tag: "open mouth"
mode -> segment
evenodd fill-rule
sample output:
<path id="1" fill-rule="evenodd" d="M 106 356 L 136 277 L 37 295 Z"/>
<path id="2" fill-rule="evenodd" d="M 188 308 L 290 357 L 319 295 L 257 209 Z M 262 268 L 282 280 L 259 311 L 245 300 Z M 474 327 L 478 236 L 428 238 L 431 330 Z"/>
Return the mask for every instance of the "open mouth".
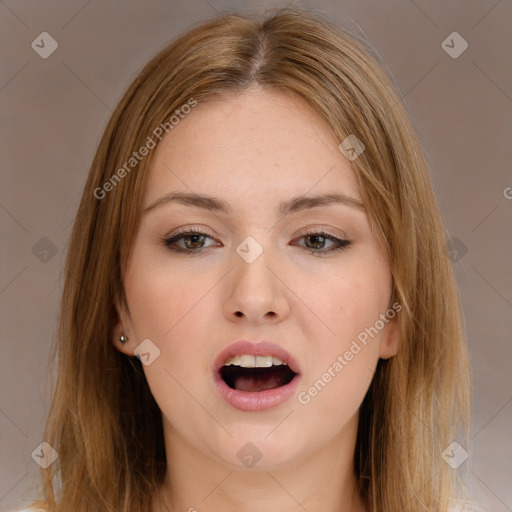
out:
<path id="1" fill-rule="evenodd" d="M 255 392 L 263 391 L 278 388 L 290 383 L 297 374 L 284 362 L 276 357 L 267 356 L 237 355 L 227 360 L 225 364 L 219 370 L 220 376 L 230 388 L 238 391 Z"/>
<path id="2" fill-rule="evenodd" d="M 275 343 L 264 340 L 253 342 L 246 340 L 240 340 L 226 347 L 216 358 L 213 367 L 213 379 L 220 397 L 232 407 L 245 412 L 259 412 L 272 409 L 286 403 L 296 392 L 302 378 L 299 361 L 285 349 Z"/>

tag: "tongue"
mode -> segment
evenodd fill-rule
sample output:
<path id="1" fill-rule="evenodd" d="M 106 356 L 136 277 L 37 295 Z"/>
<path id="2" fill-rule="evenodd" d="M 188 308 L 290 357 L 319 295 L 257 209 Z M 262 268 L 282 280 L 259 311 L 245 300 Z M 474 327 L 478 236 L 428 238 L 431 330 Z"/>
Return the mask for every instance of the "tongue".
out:
<path id="1" fill-rule="evenodd" d="M 285 383 L 282 377 L 278 375 L 257 376 L 239 375 L 234 380 L 234 385 L 236 390 L 243 391 L 254 392 L 276 388 L 281 386 Z"/>
<path id="2" fill-rule="evenodd" d="M 244 368 L 234 365 L 228 365 L 221 368 L 221 376 L 228 386 L 236 390 L 248 392 L 257 392 L 277 388 L 287 384 L 294 378 L 295 374 L 287 365 L 283 365 L 273 366 L 269 368 Z"/>

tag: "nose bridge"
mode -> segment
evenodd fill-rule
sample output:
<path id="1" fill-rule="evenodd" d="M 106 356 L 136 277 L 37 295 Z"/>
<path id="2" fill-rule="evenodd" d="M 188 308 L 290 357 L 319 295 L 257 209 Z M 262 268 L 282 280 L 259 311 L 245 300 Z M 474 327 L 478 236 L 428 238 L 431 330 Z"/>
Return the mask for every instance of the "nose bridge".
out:
<path id="1" fill-rule="evenodd" d="M 253 294 L 256 292 L 261 295 L 265 295 L 273 294 L 274 290 L 274 285 L 269 276 L 273 276 L 268 267 L 272 265 L 272 255 L 275 252 L 269 247 L 268 238 L 264 241 L 259 237 L 262 243 L 258 242 L 254 237 L 248 236 L 236 247 L 235 270 L 235 282 L 238 286 L 246 288 L 246 292 Z"/>
<path id="2" fill-rule="evenodd" d="M 232 273 L 230 292 L 225 304 L 226 312 L 229 316 L 242 314 L 253 320 L 263 319 L 266 315 L 283 317 L 287 310 L 287 306 L 284 287 L 275 275 L 278 264 L 276 253 L 270 246 L 270 237 L 259 236 L 261 243 L 252 236 L 248 236 L 236 247 L 233 262 L 234 268 Z"/>

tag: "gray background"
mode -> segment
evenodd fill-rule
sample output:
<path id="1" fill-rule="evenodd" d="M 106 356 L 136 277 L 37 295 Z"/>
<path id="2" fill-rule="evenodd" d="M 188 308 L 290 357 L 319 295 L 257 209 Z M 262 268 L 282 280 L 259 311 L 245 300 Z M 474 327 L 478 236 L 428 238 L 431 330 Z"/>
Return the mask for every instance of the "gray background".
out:
<path id="1" fill-rule="evenodd" d="M 44 376 L 55 328 L 65 253 L 72 223 L 91 160 L 104 127 L 122 93 L 146 61 L 191 24 L 232 9 L 251 10 L 279 6 L 285 2 L 231 2 L 220 0 L 152 1 L 0 1 L 0 113 L 0 166 L 1 172 L 0 209 L 1 241 L 0 297 L 2 353 L 0 379 L 0 512 L 16 509 L 32 494 L 31 487 L 38 481 L 40 468 L 30 456 L 41 442 L 44 421 L 50 401 L 51 379 Z M 329 14 L 331 19 L 357 37 L 367 38 L 391 72 L 416 126 L 427 155 L 440 204 L 457 253 L 452 257 L 462 295 L 473 369 L 474 404 L 472 441 L 469 458 L 462 466 L 469 474 L 468 486 L 495 512 L 512 510 L 512 392 L 511 361 L 512 275 L 511 268 L 512 214 L 511 131 L 512 107 L 511 38 L 512 4 L 510 0 L 432 2 L 424 0 L 323 1 L 306 4 Z M 58 42 L 58 49 L 44 60 L 30 44 L 46 31 Z M 455 30 L 470 46 L 457 58 L 450 57 L 441 44 Z"/>

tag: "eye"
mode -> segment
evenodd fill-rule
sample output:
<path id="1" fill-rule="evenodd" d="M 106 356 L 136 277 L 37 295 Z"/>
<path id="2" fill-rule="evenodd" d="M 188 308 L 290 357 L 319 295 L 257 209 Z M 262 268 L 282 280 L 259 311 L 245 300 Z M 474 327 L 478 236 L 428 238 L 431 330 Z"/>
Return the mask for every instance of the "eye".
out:
<path id="1" fill-rule="evenodd" d="M 308 231 L 299 239 L 306 239 L 306 244 L 305 249 L 311 249 L 313 254 L 317 253 L 320 254 L 341 250 L 346 248 L 353 243 L 346 239 L 341 239 L 333 235 L 331 235 L 323 231 Z M 328 241 L 332 244 L 326 249 L 325 247 Z"/>
<path id="2" fill-rule="evenodd" d="M 197 254 L 201 253 L 205 249 L 219 244 L 215 242 L 209 245 L 204 245 L 208 239 L 213 241 L 213 238 L 206 233 L 194 228 L 189 228 L 170 237 L 165 237 L 161 239 L 164 246 L 175 252 L 189 254 L 193 253 Z M 306 250 L 310 250 L 312 255 L 320 255 L 344 249 L 353 243 L 350 240 L 338 238 L 323 231 L 308 231 L 297 240 L 305 239 L 306 245 L 302 247 Z"/>
<path id="3" fill-rule="evenodd" d="M 204 247 L 210 247 L 215 244 L 208 246 L 204 246 L 206 239 L 214 240 L 209 235 L 198 230 L 194 229 L 187 229 L 186 231 L 180 232 L 170 237 L 163 237 L 162 242 L 166 247 L 175 252 L 184 253 L 199 253 Z M 185 247 L 180 247 L 177 242 L 183 242 Z"/>

